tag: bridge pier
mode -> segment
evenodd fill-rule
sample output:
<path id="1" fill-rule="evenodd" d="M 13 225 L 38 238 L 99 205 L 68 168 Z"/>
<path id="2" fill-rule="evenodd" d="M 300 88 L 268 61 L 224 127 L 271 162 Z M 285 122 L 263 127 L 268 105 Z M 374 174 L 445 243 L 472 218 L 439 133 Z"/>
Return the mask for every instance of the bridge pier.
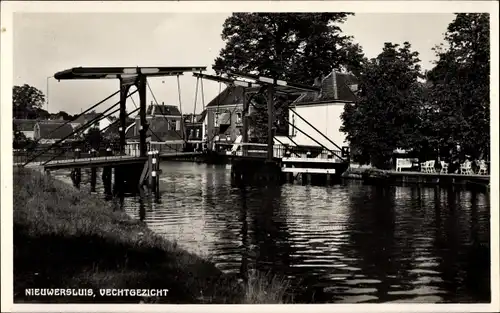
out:
<path id="1" fill-rule="evenodd" d="M 281 184 L 282 178 L 281 168 L 277 162 L 271 162 L 264 160 L 249 160 L 244 159 L 240 160 L 233 160 L 231 171 L 231 176 L 234 183 L 241 184 L 255 184 L 259 185 L 266 184 Z"/>

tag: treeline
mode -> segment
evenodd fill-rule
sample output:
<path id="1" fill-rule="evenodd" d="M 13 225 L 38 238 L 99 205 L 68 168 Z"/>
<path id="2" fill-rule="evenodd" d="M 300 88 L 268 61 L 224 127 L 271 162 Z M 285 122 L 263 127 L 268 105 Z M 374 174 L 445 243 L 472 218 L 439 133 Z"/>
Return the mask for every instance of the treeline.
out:
<path id="1" fill-rule="evenodd" d="M 419 53 L 413 50 L 410 43 L 386 43 L 378 56 L 372 59 L 365 58 L 361 46 L 354 44 L 353 38 L 342 34 L 341 26 L 352 13 L 236 13 L 229 17 L 223 25 L 222 39 L 226 41 L 226 45 L 221 51 L 213 66 L 215 71 L 240 70 L 311 85 L 316 77 L 329 74 L 332 70 L 352 72 L 359 78 L 358 99 L 356 105 L 346 105 L 342 118 L 342 125 L 334 125 L 347 134 L 354 160 L 363 163 L 371 163 L 378 167 L 387 167 L 396 148 L 412 150 L 416 157 L 423 159 L 461 157 L 468 155 L 473 158 L 488 158 L 490 144 L 489 127 L 489 91 L 490 61 L 489 14 L 457 14 L 448 27 L 444 37 L 444 44 L 434 48 L 437 59 L 431 71 L 423 71 L 420 66 Z M 260 114 L 251 118 L 256 134 L 266 142 L 267 133 L 267 116 Z M 287 128 L 287 109 L 278 113 L 277 127 Z M 288 99 L 275 99 L 282 102 Z"/>

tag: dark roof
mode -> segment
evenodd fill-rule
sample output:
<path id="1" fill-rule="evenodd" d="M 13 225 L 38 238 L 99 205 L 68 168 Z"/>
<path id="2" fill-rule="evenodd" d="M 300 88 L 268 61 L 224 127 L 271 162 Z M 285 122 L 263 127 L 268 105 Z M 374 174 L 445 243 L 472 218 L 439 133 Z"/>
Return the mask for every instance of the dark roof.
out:
<path id="1" fill-rule="evenodd" d="M 72 123 L 76 123 L 83 124 L 88 122 L 96 118 L 103 113 L 88 113 L 80 116 L 76 119 L 73 121 L 70 122 Z"/>
<path id="2" fill-rule="evenodd" d="M 164 115 L 181 116 L 181 113 L 176 105 L 159 105 L 153 104 L 148 106 L 147 113 L 149 115 Z"/>
<path id="3" fill-rule="evenodd" d="M 242 104 L 243 102 L 243 95 L 244 87 L 240 86 L 229 86 L 231 87 L 226 87 L 223 91 L 207 104 L 207 107 L 216 107 L 221 105 Z"/>
<path id="4" fill-rule="evenodd" d="M 54 123 L 50 121 L 51 122 L 41 122 L 37 123 L 38 126 L 40 130 L 40 138 L 45 139 L 61 139 L 69 135 L 73 132 L 73 129 L 70 124 L 67 124 L 61 125 L 61 123 Z"/>
<path id="5" fill-rule="evenodd" d="M 187 114 L 183 116 L 185 117 L 184 119 L 187 123 L 191 123 L 193 115 L 196 116 L 194 118 L 194 123 L 202 123 L 206 117 L 207 111 L 205 110 L 199 114 L 194 115 L 194 114 Z"/>
<path id="6" fill-rule="evenodd" d="M 15 125 L 17 129 L 17 131 L 34 131 L 34 127 L 38 121 L 39 120 L 29 119 L 14 119 L 13 122 Z"/>
<path id="7" fill-rule="evenodd" d="M 355 92 L 357 87 L 358 81 L 356 77 L 352 74 L 332 72 L 321 81 L 321 93 L 313 92 L 308 92 L 301 95 L 293 104 L 303 104 L 332 101 L 347 102 L 355 102 L 356 100 Z"/>

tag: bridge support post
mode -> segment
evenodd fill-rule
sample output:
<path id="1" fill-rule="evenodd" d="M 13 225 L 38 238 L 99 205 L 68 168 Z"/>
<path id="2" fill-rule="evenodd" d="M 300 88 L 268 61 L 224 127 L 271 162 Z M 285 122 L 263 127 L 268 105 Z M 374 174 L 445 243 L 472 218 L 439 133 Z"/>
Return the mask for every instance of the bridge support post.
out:
<path id="1" fill-rule="evenodd" d="M 125 155 L 126 138 L 125 140 L 126 118 L 127 115 L 126 110 L 126 102 L 131 84 L 130 82 L 120 77 L 120 105 L 119 120 L 120 118 L 119 127 L 120 145 L 119 149 L 121 155 Z"/>
<path id="2" fill-rule="evenodd" d="M 103 169 L 102 178 L 104 187 L 104 191 L 106 196 L 110 196 L 111 194 L 112 173 L 112 167 L 106 165 Z M 106 156 L 111 156 L 112 152 L 111 148 L 107 148 L 106 151 Z"/>
<path id="3" fill-rule="evenodd" d="M 248 118 L 249 104 L 249 99 L 247 99 L 247 95 L 245 87 L 243 90 L 243 102 L 244 100 L 243 106 L 243 110 L 242 115 L 243 115 L 242 136 L 242 142 L 243 144 L 241 148 L 242 153 L 243 157 L 248 155 L 248 145 L 247 147 L 248 139 Z"/>
<path id="4" fill-rule="evenodd" d="M 97 169 L 96 167 L 92 167 L 91 170 L 91 182 L 90 180 L 91 188 L 91 192 L 96 192 L 97 171 Z M 94 149 L 92 149 L 91 152 L 91 157 L 96 157 L 97 155 L 97 151 Z"/>
<path id="5" fill-rule="evenodd" d="M 78 190 L 80 188 L 81 178 L 81 168 L 74 168 L 71 173 L 71 177 L 74 185 Z M 78 148 L 77 147 L 74 151 L 74 157 L 75 159 L 79 159 L 81 156 L 81 150 Z"/>
<path id="6" fill-rule="evenodd" d="M 140 127 L 139 131 L 140 141 L 140 156 L 143 157 L 147 155 L 147 150 L 146 137 L 148 126 L 146 116 L 146 89 L 147 79 L 145 75 L 139 74 L 136 84 L 137 89 L 139 94 L 140 104 L 139 112 L 140 120 Z"/>

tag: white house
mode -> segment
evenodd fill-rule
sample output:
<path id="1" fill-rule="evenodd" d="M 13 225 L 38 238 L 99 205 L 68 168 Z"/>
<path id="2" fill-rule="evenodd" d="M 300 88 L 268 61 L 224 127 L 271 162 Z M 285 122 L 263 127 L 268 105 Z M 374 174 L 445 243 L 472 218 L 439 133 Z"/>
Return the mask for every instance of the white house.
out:
<path id="1" fill-rule="evenodd" d="M 356 98 L 356 93 L 358 86 L 358 81 L 352 74 L 340 73 L 334 71 L 320 81 L 321 92 L 308 92 L 303 94 L 290 105 L 289 114 L 289 120 L 291 124 L 297 127 L 290 126 L 289 131 L 290 136 L 297 145 L 302 146 L 309 146 L 320 147 L 317 141 L 330 150 L 339 151 L 340 149 L 330 142 L 331 141 L 340 147 L 347 146 L 349 144 L 346 140 L 346 134 L 339 130 L 342 124 L 341 115 L 344 110 L 344 105 L 349 104 L 354 105 Z M 276 139 L 295 145 L 286 137 L 275 137 Z M 313 140 L 304 134 L 305 133 L 315 139 Z M 322 133 L 329 139 L 327 139 L 318 132 Z"/>
<path id="2" fill-rule="evenodd" d="M 29 139 L 34 139 L 34 130 L 35 126 L 38 121 L 37 120 L 29 119 L 14 119 L 13 121 L 14 125 L 14 129 L 24 134 L 25 137 Z"/>

